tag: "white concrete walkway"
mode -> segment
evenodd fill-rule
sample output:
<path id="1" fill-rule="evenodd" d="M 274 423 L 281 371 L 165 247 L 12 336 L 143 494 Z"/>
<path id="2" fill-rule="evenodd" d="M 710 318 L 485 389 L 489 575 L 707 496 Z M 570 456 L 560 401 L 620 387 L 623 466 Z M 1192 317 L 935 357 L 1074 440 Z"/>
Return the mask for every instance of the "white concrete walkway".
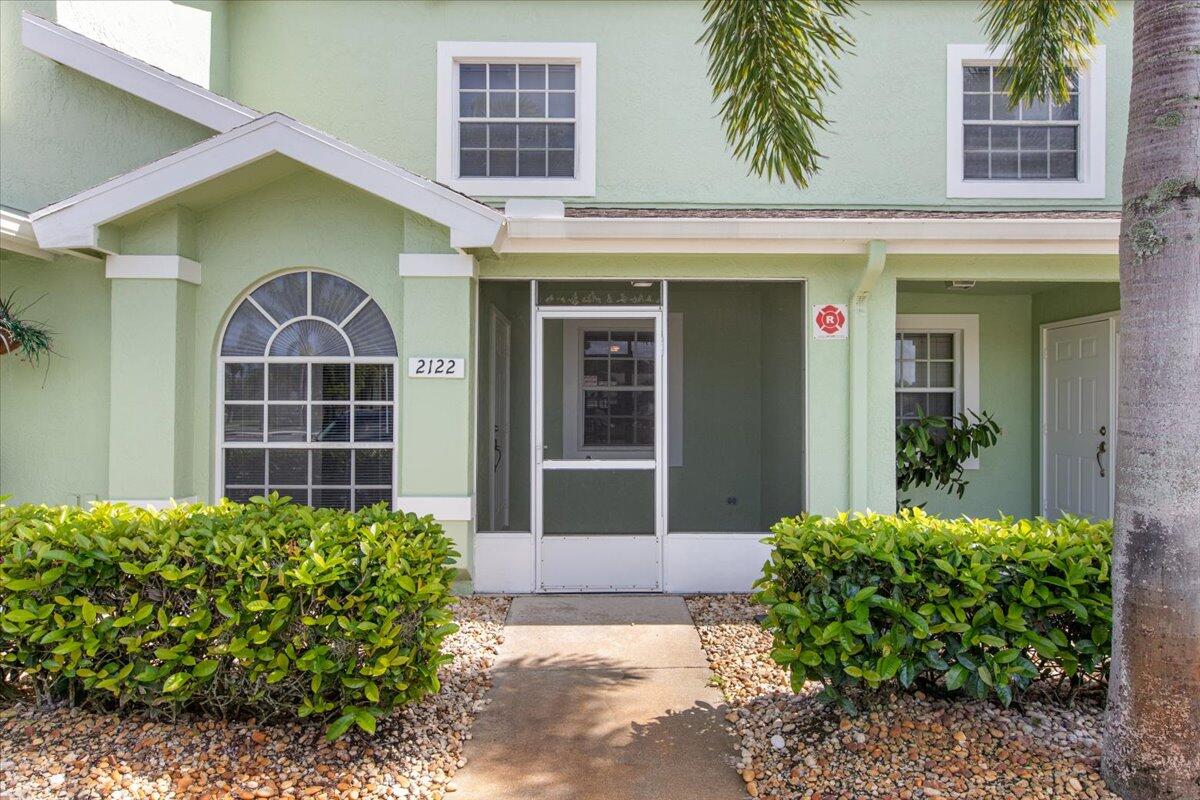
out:
<path id="1" fill-rule="evenodd" d="M 732 800 L 746 797 L 744 786 L 733 767 L 738 746 L 723 717 L 725 711 L 719 691 L 708 685 L 710 672 L 683 598 L 663 596 L 570 595 L 518 597 L 511 606 L 494 675 L 492 702 L 478 718 L 464 753 L 469 763 L 456 777 L 458 800 Z"/>

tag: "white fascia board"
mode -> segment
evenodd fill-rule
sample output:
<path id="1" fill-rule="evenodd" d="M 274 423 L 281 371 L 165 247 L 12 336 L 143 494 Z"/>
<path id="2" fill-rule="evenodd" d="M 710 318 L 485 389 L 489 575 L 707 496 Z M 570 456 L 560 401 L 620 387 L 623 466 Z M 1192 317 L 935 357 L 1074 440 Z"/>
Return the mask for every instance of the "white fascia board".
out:
<path id="1" fill-rule="evenodd" d="M 196 84 L 178 77 L 27 11 L 23 11 L 21 39 L 25 47 L 65 66 L 120 89 L 218 132 L 225 132 L 259 117 L 259 112 L 216 94 Z"/>
<path id="2" fill-rule="evenodd" d="M 48 261 L 53 259 L 54 254 L 39 247 L 28 216 L 8 209 L 0 208 L 0 248 L 32 257 Z"/>
<path id="3" fill-rule="evenodd" d="M 142 279 L 168 279 L 179 280 L 198 285 L 201 283 L 201 264 L 190 259 L 176 255 L 109 255 L 106 259 L 105 277 L 111 279 L 137 278 Z"/>
<path id="4" fill-rule="evenodd" d="M 613 218 L 509 219 L 505 236 L 496 248 L 499 253 L 627 253 L 650 252 L 679 253 L 776 253 L 861 254 L 869 240 L 886 240 L 889 254 L 1114 254 L 1118 252 L 1119 219 L 1057 219 L 1053 218 L 989 219 L 904 218 L 898 219 L 829 218 L 777 219 Z"/>
<path id="5" fill-rule="evenodd" d="M 500 212 L 338 140 L 282 114 L 273 113 L 158 160 L 30 214 L 38 242 L 44 247 L 97 247 L 99 226 L 272 154 L 281 154 L 309 167 L 450 227 L 452 247 L 493 247 L 505 219 Z"/>

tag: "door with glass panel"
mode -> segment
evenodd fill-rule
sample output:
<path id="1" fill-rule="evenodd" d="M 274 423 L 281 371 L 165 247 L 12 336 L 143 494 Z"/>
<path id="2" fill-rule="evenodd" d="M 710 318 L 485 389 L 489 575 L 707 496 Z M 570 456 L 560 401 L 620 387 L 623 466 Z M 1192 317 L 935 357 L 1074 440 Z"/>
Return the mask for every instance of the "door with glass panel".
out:
<path id="1" fill-rule="evenodd" d="M 655 591 L 661 589 L 661 548 L 665 516 L 665 405 L 659 388 L 665 384 L 664 316 L 660 305 L 569 307 L 546 305 L 537 306 L 532 341 L 533 369 L 533 462 L 535 543 L 538 591 Z"/>

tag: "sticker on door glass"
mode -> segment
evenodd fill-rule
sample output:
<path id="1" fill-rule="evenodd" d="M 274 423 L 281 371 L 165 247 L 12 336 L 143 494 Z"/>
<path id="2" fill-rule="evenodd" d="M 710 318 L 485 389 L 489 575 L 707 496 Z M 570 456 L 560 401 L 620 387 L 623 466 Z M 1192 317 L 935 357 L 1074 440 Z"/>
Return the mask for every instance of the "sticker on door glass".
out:
<path id="1" fill-rule="evenodd" d="M 465 374 L 465 359 L 456 357 L 424 356 L 409 357 L 408 364 L 408 378 L 462 378 Z"/>
<path id="2" fill-rule="evenodd" d="M 813 333 L 814 339 L 846 339 L 848 334 L 847 317 L 847 308 L 845 304 L 813 304 L 812 309 Z"/>

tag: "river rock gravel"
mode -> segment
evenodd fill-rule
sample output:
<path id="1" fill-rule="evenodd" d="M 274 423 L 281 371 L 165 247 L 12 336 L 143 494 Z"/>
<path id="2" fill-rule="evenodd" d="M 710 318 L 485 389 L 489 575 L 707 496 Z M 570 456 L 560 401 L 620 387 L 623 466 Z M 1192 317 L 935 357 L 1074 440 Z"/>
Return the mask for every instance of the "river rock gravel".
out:
<path id="1" fill-rule="evenodd" d="M 461 629 L 447 638 L 446 648 L 455 658 L 441 670 L 441 692 L 380 720 L 375 737 L 356 732 L 333 744 L 325 743 L 320 726 L 289 723 L 274 725 L 194 719 L 169 722 L 136 716 L 120 717 L 64 708 L 45 710 L 19 701 L 0 710 L 0 800 L 80 799 L 247 800 L 270 798 L 437 800 L 454 791 L 453 776 L 465 763 L 461 751 L 476 713 L 483 708 L 509 602 L 505 597 L 459 598 L 453 608 Z"/>
<path id="2" fill-rule="evenodd" d="M 1065 798 L 1120 800 L 1106 788 L 1098 772 L 1103 713 L 1094 705 L 1068 706 L 1029 701 L 1019 710 L 986 702 L 936 699 L 920 693 L 884 695 L 854 716 L 818 701 L 819 684 L 809 684 L 799 695 L 790 692 L 787 672 L 770 660 L 771 638 L 754 619 L 765 610 L 742 595 L 696 596 L 686 599 L 713 673 L 731 707 L 727 717 L 742 741 L 738 766 L 749 796 L 767 800 L 829 800 L 953 798 L 978 798 L 982 800 L 1058 800 Z"/>

